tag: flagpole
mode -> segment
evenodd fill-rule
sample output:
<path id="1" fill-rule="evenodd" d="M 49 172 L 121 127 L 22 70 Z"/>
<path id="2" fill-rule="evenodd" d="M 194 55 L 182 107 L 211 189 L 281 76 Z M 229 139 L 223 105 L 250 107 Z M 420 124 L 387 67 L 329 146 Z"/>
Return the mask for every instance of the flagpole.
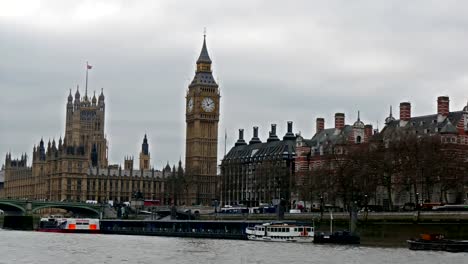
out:
<path id="1" fill-rule="evenodd" d="M 225 143 L 224 156 L 226 156 L 226 146 L 227 142 L 226 144 L 227 138 L 227 131 L 225 128 Z"/>
<path id="2" fill-rule="evenodd" d="M 85 95 L 87 98 L 87 93 L 88 79 L 88 68 L 89 70 L 88 62 L 86 62 L 86 80 L 85 91 Z"/>

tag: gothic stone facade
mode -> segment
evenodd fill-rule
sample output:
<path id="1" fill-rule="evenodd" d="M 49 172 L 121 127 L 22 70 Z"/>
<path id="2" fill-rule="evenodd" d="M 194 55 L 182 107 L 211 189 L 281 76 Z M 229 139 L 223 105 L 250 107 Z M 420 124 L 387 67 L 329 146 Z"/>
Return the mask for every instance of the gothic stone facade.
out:
<path id="1" fill-rule="evenodd" d="M 204 39 L 202 50 L 197 62 L 197 69 L 193 80 L 189 86 L 186 97 L 186 177 L 185 182 L 187 189 L 184 199 L 186 205 L 199 204 L 210 205 L 216 197 L 217 175 L 217 155 L 218 133 L 218 126 L 220 111 L 220 94 L 218 86 L 212 74 L 211 66 L 212 62 L 209 56 L 206 45 L 206 39 Z"/>
<path id="2" fill-rule="evenodd" d="M 149 168 L 150 154 L 148 150 L 148 142 L 145 134 L 140 155 L 140 167 L 138 171 L 133 168 L 133 159 L 126 158 L 124 170 L 117 165 L 107 166 L 107 142 L 104 136 L 104 121 L 105 111 L 104 95 L 102 91 L 98 103 L 94 95 L 90 102 L 86 94 L 82 99 L 77 89 L 74 103 L 71 94 L 68 96 L 65 138 L 50 142 L 46 145 L 42 139 L 33 149 L 32 167 L 27 166 L 27 154 L 22 155 L 20 159 L 12 159 L 11 154 L 7 153 L 5 161 L 5 180 L 4 197 L 61 201 L 75 201 L 96 200 L 101 202 L 110 200 L 122 202 L 132 200 L 132 194 L 138 191 L 142 192 L 146 199 L 154 199 L 167 200 L 168 195 L 165 191 L 165 177 L 171 177 L 173 173 L 169 170 L 159 171 Z"/>

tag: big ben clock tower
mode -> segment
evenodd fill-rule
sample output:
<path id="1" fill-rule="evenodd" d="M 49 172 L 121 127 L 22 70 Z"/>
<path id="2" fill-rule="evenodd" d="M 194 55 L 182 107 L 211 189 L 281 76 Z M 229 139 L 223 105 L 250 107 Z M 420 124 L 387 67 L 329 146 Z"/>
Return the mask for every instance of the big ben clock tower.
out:
<path id="1" fill-rule="evenodd" d="M 199 57 L 196 63 L 197 65 L 195 76 L 189 87 L 186 97 L 186 173 L 187 195 L 185 201 L 187 205 L 198 204 L 210 205 L 216 194 L 218 126 L 220 106 L 220 95 L 218 86 L 213 77 L 211 69 L 212 62 L 207 51 L 206 40 L 206 35 L 204 35 L 203 46 Z"/>

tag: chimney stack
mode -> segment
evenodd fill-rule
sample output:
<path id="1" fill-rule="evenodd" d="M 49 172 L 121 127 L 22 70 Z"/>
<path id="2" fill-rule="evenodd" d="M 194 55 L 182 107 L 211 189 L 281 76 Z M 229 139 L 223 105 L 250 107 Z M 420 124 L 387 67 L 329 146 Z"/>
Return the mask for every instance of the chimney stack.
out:
<path id="1" fill-rule="evenodd" d="M 283 138 L 283 140 L 295 140 L 296 138 L 296 137 L 293 132 L 293 123 L 292 121 L 288 121 L 287 124 L 287 132 Z"/>
<path id="2" fill-rule="evenodd" d="M 235 146 L 246 145 L 247 145 L 244 139 L 244 129 L 239 129 L 239 137 L 236 143 L 235 142 Z"/>
<path id="3" fill-rule="evenodd" d="M 324 125 L 324 121 L 325 123 L 324 118 L 320 118 L 320 117 L 316 119 L 316 133 L 319 133 L 324 130 L 325 124 Z"/>
<path id="4" fill-rule="evenodd" d="M 439 96 L 437 99 L 437 110 L 438 116 L 444 117 L 444 118 L 448 116 L 449 112 L 449 97 L 447 96 Z"/>
<path id="5" fill-rule="evenodd" d="M 344 128 L 345 124 L 345 114 L 343 113 L 335 113 L 335 128 L 340 130 Z"/>
<path id="6" fill-rule="evenodd" d="M 250 139 L 249 144 L 252 144 L 261 143 L 261 141 L 258 136 L 258 127 L 256 126 L 254 127 L 253 128 L 253 136 L 251 140 Z"/>
<path id="7" fill-rule="evenodd" d="M 411 104 L 408 102 L 401 102 L 400 105 L 400 121 L 409 121 L 411 118 Z"/>
<path id="8" fill-rule="evenodd" d="M 269 139 L 268 137 L 267 142 L 278 141 L 279 141 L 279 139 L 276 134 L 276 124 L 272 124 L 271 126 L 271 130 L 269 134 Z"/>

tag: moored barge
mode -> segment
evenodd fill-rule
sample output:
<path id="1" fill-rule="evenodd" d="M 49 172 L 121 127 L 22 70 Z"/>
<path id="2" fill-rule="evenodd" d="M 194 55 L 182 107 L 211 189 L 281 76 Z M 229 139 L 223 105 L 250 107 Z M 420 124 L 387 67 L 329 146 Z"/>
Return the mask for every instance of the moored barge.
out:
<path id="1" fill-rule="evenodd" d="M 408 246 L 410 250 L 433 250 L 438 251 L 459 252 L 468 252 L 468 240 L 457 240 L 445 239 L 444 235 L 436 234 L 423 234 L 417 239 L 411 239 L 407 240 Z"/>
<path id="2" fill-rule="evenodd" d="M 41 218 L 37 231 L 44 232 L 72 233 L 100 233 L 100 226 L 99 219 L 83 218 Z"/>

